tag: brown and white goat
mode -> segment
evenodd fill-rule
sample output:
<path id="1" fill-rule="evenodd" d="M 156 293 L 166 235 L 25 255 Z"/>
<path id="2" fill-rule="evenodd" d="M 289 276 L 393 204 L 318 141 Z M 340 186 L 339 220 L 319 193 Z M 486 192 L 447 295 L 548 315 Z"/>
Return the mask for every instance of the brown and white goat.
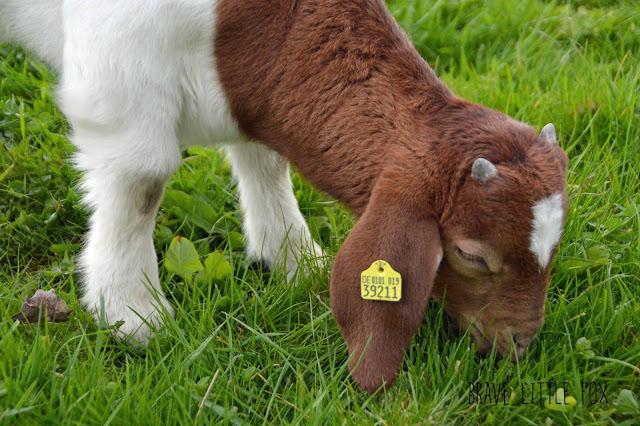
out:
<path id="1" fill-rule="evenodd" d="M 150 332 L 144 321 L 159 322 L 158 308 L 143 281 L 146 275 L 156 291 L 161 292 L 152 240 L 153 221 L 166 183 L 180 162 L 179 143 L 225 143 L 239 186 L 249 254 L 295 272 L 298 256 L 307 248 L 318 256 L 322 251 L 312 240 L 292 193 L 287 159 L 314 185 L 348 205 L 359 219 L 335 258 L 331 281 L 331 309 L 350 350 L 353 379 L 368 392 L 393 383 L 406 348 L 422 320 L 429 297 L 444 298 L 448 313 L 464 327 L 472 327 L 472 337 L 485 353 L 495 339 L 499 354 L 521 355 L 542 325 L 550 267 L 562 230 L 566 208 L 566 156 L 557 143 L 553 125 L 547 126 L 538 138 L 533 129 L 498 112 L 457 98 L 435 75 L 391 17 L 382 0 L 95 0 L 3 0 L 0 4 L 0 40 L 20 43 L 35 51 L 61 72 L 59 104 L 72 126 L 78 168 L 84 172 L 85 200 L 92 213 L 83 261 L 86 309 L 96 313 L 102 297 L 108 322 L 125 321 L 121 331 L 144 343 Z M 402 298 L 398 303 L 364 300 L 360 293 L 360 273 L 381 258 L 402 275 Z"/>

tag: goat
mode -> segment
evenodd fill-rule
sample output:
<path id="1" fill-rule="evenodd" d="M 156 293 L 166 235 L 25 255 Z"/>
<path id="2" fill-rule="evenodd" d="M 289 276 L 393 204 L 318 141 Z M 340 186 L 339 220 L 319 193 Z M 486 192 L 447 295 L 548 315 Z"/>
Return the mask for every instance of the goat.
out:
<path id="1" fill-rule="evenodd" d="M 239 188 L 249 255 L 295 272 L 300 253 L 322 256 L 296 204 L 289 173 L 289 160 L 313 185 L 346 204 L 359 219 L 335 257 L 330 286 L 331 310 L 349 348 L 352 377 L 359 386 L 370 392 L 393 384 L 405 350 L 423 318 L 429 296 L 444 301 L 447 312 L 463 327 L 468 328 L 481 353 L 489 351 L 495 339 L 498 354 L 520 357 L 542 325 L 550 268 L 562 231 L 567 208 L 566 184 L 567 158 L 550 123 L 538 136 L 533 128 L 496 111 L 458 98 L 444 85 L 412 46 L 381 0 L 125 0 L 1 0 L 0 5 L 0 40 L 27 46 L 62 74 L 57 99 L 72 128 L 76 167 L 83 172 L 84 201 L 91 211 L 89 230 L 82 257 L 84 281 L 83 304 L 96 315 L 102 297 L 108 323 L 124 320 L 120 333 L 146 344 L 150 331 L 144 320 L 160 323 L 159 307 L 144 281 L 162 295 L 152 237 L 155 217 L 166 183 L 180 163 L 180 143 L 224 143 Z M 402 297 L 395 303 L 361 298 L 361 274 L 377 260 L 385 260 L 402 277 Z M 171 304 L 161 298 L 164 308 L 173 314 Z"/>

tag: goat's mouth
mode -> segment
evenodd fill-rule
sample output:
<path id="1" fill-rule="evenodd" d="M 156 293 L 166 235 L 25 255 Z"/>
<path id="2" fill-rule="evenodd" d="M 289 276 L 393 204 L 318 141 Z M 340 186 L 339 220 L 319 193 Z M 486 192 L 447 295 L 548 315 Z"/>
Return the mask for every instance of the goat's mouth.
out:
<path id="1" fill-rule="evenodd" d="M 523 357 L 529 344 L 524 345 L 509 337 L 503 336 L 498 330 L 497 335 L 486 332 L 483 326 L 476 321 L 469 322 L 467 326 L 458 323 L 451 315 L 447 314 L 448 318 L 448 324 L 450 331 L 460 336 L 464 335 L 465 329 L 468 329 L 472 342 L 477 346 L 476 354 L 483 358 L 488 358 L 494 345 L 497 353 L 497 359 L 508 358 L 514 363 Z"/>
<path id="2" fill-rule="evenodd" d="M 504 343 L 499 335 L 494 339 L 484 331 L 481 325 L 473 324 L 470 333 L 473 341 L 477 347 L 477 353 L 481 358 L 488 358 L 495 343 L 495 348 L 499 359 L 508 358 L 515 363 L 525 355 L 528 345 L 522 345 L 514 341 L 509 343 Z"/>

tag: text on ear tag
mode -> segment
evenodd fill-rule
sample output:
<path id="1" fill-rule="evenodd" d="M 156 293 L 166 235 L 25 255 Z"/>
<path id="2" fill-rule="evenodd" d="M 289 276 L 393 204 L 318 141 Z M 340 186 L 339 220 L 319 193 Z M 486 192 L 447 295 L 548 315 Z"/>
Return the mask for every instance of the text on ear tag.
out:
<path id="1" fill-rule="evenodd" d="M 385 260 L 376 260 L 369 268 L 361 273 L 361 298 L 368 300 L 374 300 L 396 302 L 401 299 L 402 291 L 402 279 L 400 273 L 396 272 Z"/>

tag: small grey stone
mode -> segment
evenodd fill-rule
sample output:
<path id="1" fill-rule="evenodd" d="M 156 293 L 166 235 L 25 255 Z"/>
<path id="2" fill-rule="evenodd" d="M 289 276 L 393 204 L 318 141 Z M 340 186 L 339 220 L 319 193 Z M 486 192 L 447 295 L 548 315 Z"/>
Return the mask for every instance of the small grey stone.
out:
<path id="1" fill-rule="evenodd" d="M 40 310 L 43 310 L 42 318 L 52 322 L 64 322 L 68 321 L 69 315 L 72 311 L 64 301 L 52 290 L 47 291 L 39 290 L 31 297 L 26 297 L 22 305 L 21 312 L 11 317 L 14 321 L 18 320 L 22 322 L 38 322 L 40 315 Z"/>

